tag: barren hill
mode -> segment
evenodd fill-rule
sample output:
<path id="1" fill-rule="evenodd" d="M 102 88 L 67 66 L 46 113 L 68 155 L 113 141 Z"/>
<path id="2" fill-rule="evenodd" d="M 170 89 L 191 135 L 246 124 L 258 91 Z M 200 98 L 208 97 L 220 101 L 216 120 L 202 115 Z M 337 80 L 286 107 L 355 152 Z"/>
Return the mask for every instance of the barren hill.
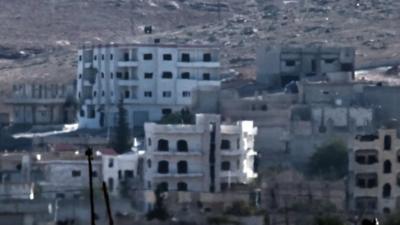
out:
<path id="1" fill-rule="evenodd" d="M 224 71 L 233 68 L 247 77 L 254 77 L 254 66 L 255 50 L 258 43 L 281 44 L 324 43 L 330 45 L 353 45 L 358 48 L 357 60 L 362 61 L 378 58 L 400 57 L 400 1 L 395 0 L 235 0 L 12 0 L 0 0 L 0 90 L 3 96 L 9 91 L 11 83 L 32 81 L 65 82 L 75 78 L 75 51 L 79 45 L 115 42 L 147 42 L 159 36 L 163 42 L 196 43 L 209 43 L 222 46 L 222 60 Z M 144 25 L 152 25 L 155 32 L 151 35 L 142 34 Z"/>

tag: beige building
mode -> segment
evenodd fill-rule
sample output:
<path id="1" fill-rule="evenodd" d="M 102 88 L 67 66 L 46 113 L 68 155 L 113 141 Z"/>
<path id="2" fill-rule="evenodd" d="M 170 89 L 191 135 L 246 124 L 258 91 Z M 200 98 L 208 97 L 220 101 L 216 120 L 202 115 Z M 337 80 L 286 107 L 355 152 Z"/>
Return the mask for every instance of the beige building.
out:
<path id="1" fill-rule="evenodd" d="M 396 129 L 379 129 L 377 135 L 357 135 L 351 144 L 351 148 L 349 158 L 349 169 L 350 173 L 349 180 L 350 204 L 351 208 L 361 213 L 388 213 L 396 211 L 400 208 L 400 151 L 396 148 L 400 143 Z"/>

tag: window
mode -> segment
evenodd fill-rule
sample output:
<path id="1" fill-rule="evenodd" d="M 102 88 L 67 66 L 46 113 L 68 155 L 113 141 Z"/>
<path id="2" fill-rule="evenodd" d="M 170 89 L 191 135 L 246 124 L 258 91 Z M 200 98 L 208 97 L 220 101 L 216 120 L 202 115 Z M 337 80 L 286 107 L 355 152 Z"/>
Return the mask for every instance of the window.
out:
<path id="1" fill-rule="evenodd" d="M 121 79 L 122 77 L 122 72 L 117 72 L 116 74 L 118 79 Z"/>
<path id="2" fill-rule="evenodd" d="M 103 90 L 102 92 L 102 96 L 105 96 L 105 92 Z"/>
<path id="3" fill-rule="evenodd" d="M 110 78 L 113 79 L 113 73 L 111 71 L 110 76 Z"/>
<path id="4" fill-rule="evenodd" d="M 203 80 L 210 80 L 210 74 L 208 73 L 204 73 L 203 76 Z"/>
<path id="5" fill-rule="evenodd" d="M 162 160 L 164 161 L 160 161 L 158 164 L 158 170 L 157 168 L 158 173 L 162 174 L 166 174 L 169 173 L 169 165 L 168 161 Z"/>
<path id="6" fill-rule="evenodd" d="M 144 96 L 149 98 L 152 97 L 152 92 L 150 91 L 145 91 L 144 94 Z"/>
<path id="7" fill-rule="evenodd" d="M 130 93 L 127 89 L 124 93 L 125 98 L 130 98 Z"/>
<path id="8" fill-rule="evenodd" d="M 285 63 L 285 65 L 289 67 L 293 66 L 297 65 L 296 64 L 295 60 L 286 60 Z"/>
<path id="9" fill-rule="evenodd" d="M 378 183 L 377 182 L 377 174 L 373 174 L 374 173 L 370 174 L 360 174 L 356 175 L 356 183 L 357 187 L 364 188 L 372 188 L 377 187 Z"/>
<path id="10" fill-rule="evenodd" d="M 97 96 L 97 92 L 95 90 L 93 93 L 94 98 L 95 97 Z"/>
<path id="11" fill-rule="evenodd" d="M 158 148 L 157 146 L 158 151 L 169 151 L 169 145 L 168 140 L 162 139 L 161 138 L 158 142 Z"/>
<path id="12" fill-rule="evenodd" d="M 98 175 L 97 171 L 93 171 L 92 174 L 93 177 L 97 177 Z"/>
<path id="13" fill-rule="evenodd" d="M 146 60 L 152 60 L 153 56 L 151 53 L 147 53 L 143 55 L 143 59 Z"/>
<path id="14" fill-rule="evenodd" d="M 187 191 L 188 190 L 188 186 L 187 183 L 183 182 L 178 182 L 177 185 L 177 190 L 180 191 Z"/>
<path id="15" fill-rule="evenodd" d="M 230 141 L 225 139 L 224 138 L 221 142 L 221 149 L 224 150 L 229 150 L 231 148 L 230 145 Z"/>
<path id="16" fill-rule="evenodd" d="M 326 59 L 323 61 L 327 64 L 330 64 L 334 62 L 336 60 L 333 58 L 329 58 L 331 59 Z"/>
<path id="17" fill-rule="evenodd" d="M 113 54 L 110 54 L 110 60 L 113 60 Z"/>
<path id="18" fill-rule="evenodd" d="M 129 61 L 129 53 L 127 52 L 125 52 L 123 57 L 124 59 L 124 61 Z"/>
<path id="19" fill-rule="evenodd" d="M 72 177 L 80 177 L 81 175 L 81 171 L 77 170 L 73 170 L 72 173 Z"/>
<path id="20" fill-rule="evenodd" d="M 390 198 L 391 196 L 391 185 L 387 183 L 383 186 L 382 195 L 382 197 L 385 198 Z"/>
<path id="21" fill-rule="evenodd" d="M 191 93 L 190 91 L 183 91 L 182 94 L 183 97 L 190 97 Z"/>
<path id="22" fill-rule="evenodd" d="M 111 191 L 113 191 L 114 187 L 114 182 L 113 178 L 108 178 L 108 189 Z"/>
<path id="23" fill-rule="evenodd" d="M 152 164 L 151 166 L 151 160 L 149 158 L 147 161 L 148 168 L 151 168 Z"/>
<path id="24" fill-rule="evenodd" d="M 153 77 L 153 73 L 144 73 L 144 78 L 147 79 L 152 79 Z"/>
<path id="25" fill-rule="evenodd" d="M 79 74 L 79 79 L 83 78 L 82 77 L 82 74 Z"/>
<path id="26" fill-rule="evenodd" d="M 163 91 L 162 93 L 163 97 L 167 98 L 171 97 L 172 94 L 171 91 Z"/>
<path id="27" fill-rule="evenodd" d="M 118 179 L 121 180 L 122 178 L 122 171 L 120 170 L 118 170 Z"/>
<path id="28" fill-rule="evenodd" d="M 89 109 L 88 112 L 88 118 L 95 118 L 96 114 L 95 116 L 96 113 L 94 109 Z"/>
<path id="29" fill-rule="evenodd" d="M 229 171 L 230 169 L 230 162 L 228 161 L 223 161 L 221 165 L 221 170 L 224 171 Z"/>
<path id="30" fill-rule="evenodd" d="M 190 79 L 190 73 L 188 72 L 185 72 L 181 73 L 181 79 Z"/>
<path id="31" fill-rule="evenodd" d="M 112 158 L 110 158 L 108 162 L 108 166 L 109 168 L 113 168 L 114 164 L 114 159 Z"/>
<path id="32" fill-rule="evenodd" d="M 391 163 L 389 160 L 385 160 L 387 161 L 384 161 L 383 169 L 383 173 L 384 173 L 386 174 L 391 173 L 392 164 Z"/>
<path id="33" fill-rule="evenodd" d="M 261 108 L 262 111 L 267 111 L 268 109 L 267 105 L 262 105 Z"/>
<path id="34" fill-rule="evenodd" d="M 172 55 L 170 54 L 163 54 L 163 60 L 166 61 L 171 61 L 172 59 Z"/>
<path id="35" fill-rule="evenodd" d="M 79 61 L 82 61 L 82 55 L 79 55 Z"/>
<path id="36" fill-rule="evenodd" d="M 56 193 L 56 198 L 59 199 L 65 199 L 65 194 L 63 193 Z"/>
<path id="37" fill-rule="evenodd" d="M 375 150 L 357 150 L 355 154 L 355 161 L 360 164 L 373 164 L 378 162 L 377 155 L 377 151 Z"/>
<path id="38" fill-rule="evenodd" d="M 161 182 L 161 183 L 157 185 L 157 189 L 161 191 L 162 192 L 167 192 L 169 190 L 169 186 L 167 182 Z"/>
<path id="39" fill-rule="evenodd" d="M 178 174 L 184 174 L 188 173 L 188 166 L 187 161 L 179 161 L 177 164 L 177 168 Z"/>
<path id="40" fill-rule="evenodd" d="M 85 117 L 85 111 L 84 110 L 80 110 L 80 115 L 81 117 Z"/>
<path id="41" fill-rule="evenodd" d="M 203 61 L 206 62 L 211 62 L 211 54 L 210 53 L 206 53 L 204 54 L 203 55 Z"/>
<path id="42" fill-rule="evenodd" d="M 125 179 L 133 178 L 134 176 L 134 171 L 132 170 L 126 170 L 125 169 L 124 174 Z"/>
<path id="43" fill-rule="evenodd" d="M 152 146 L 151 145 L 152 141 L 151 143 L 151 138 L 148 138 L 148 146 Z"/>
<path id="44" fill-rule="evenodd" d="M 167 115 L 172 113 L 172 110 L 168 108 L 164 108 L 163 110 L 162 108 L 162 113 L 163 115 Z"/>
<path id="45" fill-rule="evenodd" d="M 177 151 L 180 152 L 188 152 L 188 145 L 186 140 L 178 140 L 177 145 Z"/>
<path id="46" fill-rule="evenodd" d="M 125 80 L 129 80 L 129 73 L 127 70 L 124 74 L 124 78 Z"/>
<path id="47" fill-rule="evenodd" d="M 172 72 L 163 72 L 162 74 L 162 78 L 165 79 L 172 79 L 173 75 Z"/>
<path id="48" fill-rule="evenodd" d="M 240 149 L 240 138 L 238 138 L 237 141 L 237 149 Z"/>
<path id="49" fill-rule="evenodd" d="M 186 53 L 182 53 L 181 57 L 181 61 L 184 62 L 190 62 L 190 54 Z"/>
<path id="50" fill-rule="evenodd" d="M 391 136 L 389 135 L 385 135 L 384 138 L 384 150 L 391 150 Z"/>
<path id="51" fill-rule="evenodd" d="M 101 59 L 104 60 L 105 56 L 104 58 L 104 54 L 102 54 Z"/>
<path id="52" fill-rule="evenodd" d="M 342 63 L 341 66 L 341 70 L 343 71 L 347 71 L 349 72 L 353 70 L 354 69 L 354 65 L 351 63 Z"/>

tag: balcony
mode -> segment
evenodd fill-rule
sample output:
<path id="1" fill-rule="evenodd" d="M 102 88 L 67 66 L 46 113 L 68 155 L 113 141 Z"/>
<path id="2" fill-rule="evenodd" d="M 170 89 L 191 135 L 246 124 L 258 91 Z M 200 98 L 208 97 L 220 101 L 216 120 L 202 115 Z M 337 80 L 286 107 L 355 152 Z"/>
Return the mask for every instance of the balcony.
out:
<path id="1" fill-rule="evenodd" d="M 45 104 L 61 104 L 65 103 L 66 99 L 65 97 L 46 98 L 34 98 L 19 96 L 21 97 L 16 97 L 10 98 L 5 100 L 5 103 L 10 104 Z"/>
<path id="2" fill-rule="evenodd" d="M 158 173 L 154 173 L 153 178 L 196 178 L 204 176 L 202 175 L 204 174 L 200 172 L 196 172 L 180 173 L 173 172 L 169 173 L 163 174 Z"/>
<path id="3" fill-rule="evenodd" d="M 133 60 L 128 60 L 130 61 L 118 61 L 117 65 L 119 66 L 117 67 L 136 67 L 138 66 L 138 62 Z"/>
<path id="4" fill-rule="evenodd" d="M 211 61 L 213 62 L 196 61 L 184 62 L 181 61 L 177 62 L 177 64 L 178 67 L 187 68 L 219 68 L 220 66 L 220 62 L 214 61 L 216 62 Z"/>
<path id="5" fill-rule="evenodd" d="M 117 81 L 119 86 L 135 86 L 139 85 L 139 80 L 135 79 L 126 79 L 128 80 L 122 79 L 118 79 L 118 81 Z"/>
<path id="6" fill-rule="evenodd" d="M 173 157 L 180 156 L 184 157 L 191 156 L 201 156 L 203 155 L 202 152 L 198 151 L 179 152 L 177 151 L 153 151 L 150 153 L 154 156 L 165 157 Z"/>

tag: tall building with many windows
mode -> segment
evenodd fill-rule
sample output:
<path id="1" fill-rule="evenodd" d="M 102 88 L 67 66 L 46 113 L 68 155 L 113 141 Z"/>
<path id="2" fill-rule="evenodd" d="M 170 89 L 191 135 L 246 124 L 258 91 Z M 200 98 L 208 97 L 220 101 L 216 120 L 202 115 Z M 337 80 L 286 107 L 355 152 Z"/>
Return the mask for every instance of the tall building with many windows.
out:
<path id="1" fill-rule="evenodd" d="M 157 121 L 164 115 L 192 105 L 192 91 L 197 88 L 205 86 L 220 86 L 219 69 L 219 52 L 218 48 L 211 46 L 183 45 L 171 45 L 155 43 L 156 44 L 136 44 L 114 45 L 81 48 L 78 52 L 77 87 L 77 97 L 80 102 L 80 109 L 78 117 L 80 127 L 95 128 L 112 127 L 116 120 L 118 101 L 122 98 L 128 113 L 128 120 L 131 128 L 142 127 L 145 121 Z"/>
<path id="2" fill-rule="evenodd" d="M 197 114 L 195 124 L 190 124 L 162 125 L 154 123 L 145 123 L 146 150 L 145 159 L 145 189 L 150 190 L 154 190 L 158 187 L 170 191 L 216 192 L 228 190 L 236 184 L 246 183 L 257 176 L 254 170 L 254 160 L 256 156 L 254 149 L 254 138 L 257 133 L 257 128 L 253 126 L 253 121 L 240 121 L 232 125 L 221 124 L 220 116 L 215 114 Z"/>
<path id="3" fill-rule="evenodd" d="M 349 187 L 351 203 L 351 208 L 363 214 L 387 213 L 394 212 L 400 208 L 400 151 L 398 147 L 400 143 L 396 129 L 380 129 L 377 135 L 359 135 L 352 143 L 349 160 Z"/>

